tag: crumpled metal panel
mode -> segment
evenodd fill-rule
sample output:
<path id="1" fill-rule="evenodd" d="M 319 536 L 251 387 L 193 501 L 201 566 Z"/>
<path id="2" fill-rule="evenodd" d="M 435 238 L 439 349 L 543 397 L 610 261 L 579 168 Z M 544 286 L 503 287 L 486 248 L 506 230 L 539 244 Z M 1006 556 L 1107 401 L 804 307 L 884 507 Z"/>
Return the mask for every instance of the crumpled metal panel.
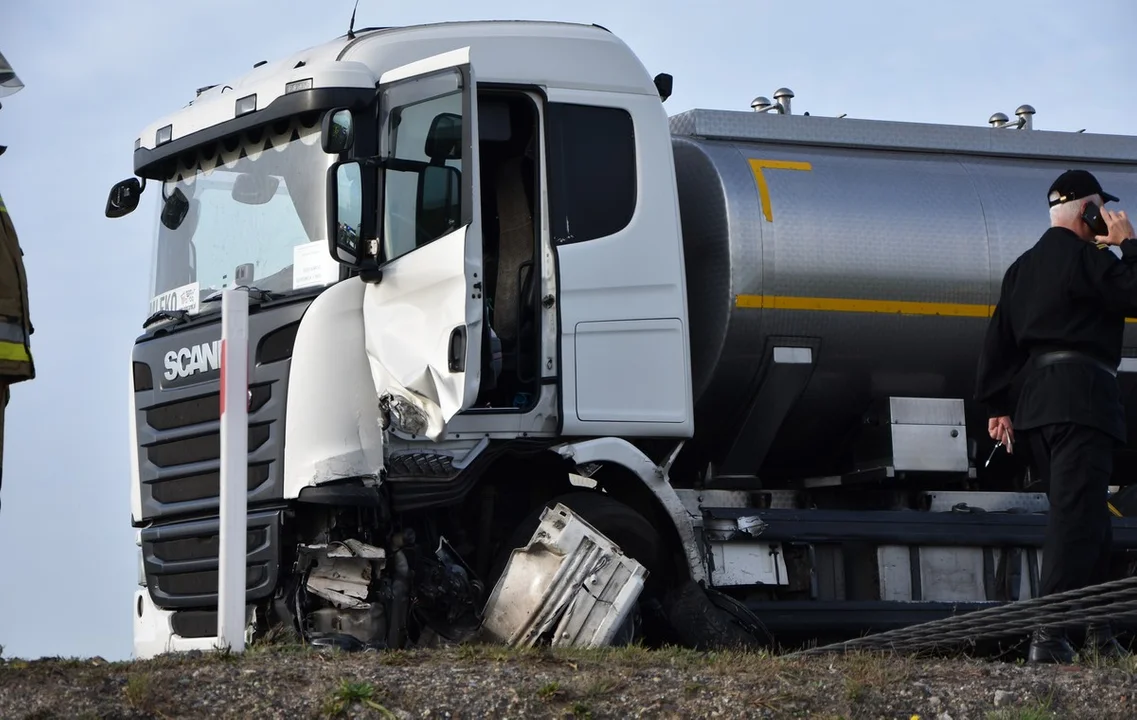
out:
<path id="1" fill-rule="evenodd" d="M 337 542 L 326 547 L 316 566 L 309 575 L 306 584 L 308 591 L 330 602 L 338 608 L 355 609 L 367 609 L 371 605 L 367 600 L 372 582 L 376 579 L 378 572 L 385 567 L 386 555 L 384 550 L 353 539 L 341 543 Z"/>
<path id="2" fill-rule="evenodd" d="M 561 503 L 552 509 L 546 509 L 529 545 L 515 550 L 484 608 L 482 632 L 487 639 L 513 646 L 533 646 L 551 633 L 550 645 L 555 646 L 598 647 L 609 645 L 629 616 L 642 590 L 648 573 L 638 561 L 623 554 L 619 547 Z"/>

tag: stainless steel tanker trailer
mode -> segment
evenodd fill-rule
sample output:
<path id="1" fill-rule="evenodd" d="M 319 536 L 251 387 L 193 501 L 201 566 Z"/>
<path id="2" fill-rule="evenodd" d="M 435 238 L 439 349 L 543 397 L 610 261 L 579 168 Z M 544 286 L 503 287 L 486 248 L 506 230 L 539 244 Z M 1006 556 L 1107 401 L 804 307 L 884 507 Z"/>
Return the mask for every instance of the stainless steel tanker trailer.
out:
<path id="1" fill-rule="evenodd" d="M 1086 168 L 1122 194 L 1122 208 L 1137 192 L 1137 143 L 1134 138 L 1031 130 L 1033 108 L 1024 106 L 1017 126 L 1004 126 L 996 113 L 989 128 L 694 110 L 670 117 L 687 269 L 696 432 L 671 471 L 672 484 L 691 476 L 706 523 L 734 520 L 751 510 L 723 510 L 709 506 L 761 507 L 762 538 L 807 549 L 800 595 L 787 604 L 783 592 L 744 591 L 751 609 L 781 631 L 838 632 L 862 622 L 880 629 L 1038 594 L 1046 500 L 1044 482 L 1033 474 L 1025 446 L 1009 457 L 986 436 L 986 413 L 971 401 L 982 338 L 1007 266 L 1049 227 L 1045 190 L 1068 167 Z M 1114 509 L 1135 515 L 1133 440 L 1116 456 Z M 1133 371 L 1137 371 L 1137 335 L 1128 323 L 1119 375 L 1132 439 L 1136 426 Z M 1120 551 L 1134 547 L 1128 520 L 1117 520 Z M 1130 573 L 1125 553 L 1119 553 L 1116 573 Z"/>
<path id="2" fill-rule="evenodd" d="M 135 175 L 111 190 L 109 217 L 132 211 L 147 181 L 161 186 L 151 318 L 134 346 L 131 373 L 135 455 L 132 506 L 142 565 L 135 602 L 135 645 L 141 655 L 210 645 L 217 628 L 219 289 L 249 287 L 249 462 L 247 599 L 250 635 L 282 622 L 311 642 L 380 648 L 488 636 L 510 643 L 715 642 L 746 635 L 780 639 L 883 628 L 1037 594 L 1047 498 L 1021 454 L 993 453 L 982 411 L 970 402 L 980 341 L 1005 268 L 1048 227 L 1046 187 L 1069 166 L 1089 169 L 1126 205 L 1137 200 L 1137 138 L 1033 129 L 1030 110 L 975 127 L 818 117 L 791 112 L 788 90 L 748 111 L 691 110 L 667 117 L 670 75 L 651 76 L 628 47 L 603 27 L 539 22 L 472 22 L 360 30 L 200 91 L 192 104 L 146 127 L 135 144 Z M 1120 377 L 1131 417 L 1137 338 L 1129 325 Z M 1119 574 L 1137 540 L 1131 519 L 1116 519 Z M 1133 476 L 1132 442 L 1115 464 L 1119 487 Z M 1137 512 L 1122 491 L 1114 505 Z"/>

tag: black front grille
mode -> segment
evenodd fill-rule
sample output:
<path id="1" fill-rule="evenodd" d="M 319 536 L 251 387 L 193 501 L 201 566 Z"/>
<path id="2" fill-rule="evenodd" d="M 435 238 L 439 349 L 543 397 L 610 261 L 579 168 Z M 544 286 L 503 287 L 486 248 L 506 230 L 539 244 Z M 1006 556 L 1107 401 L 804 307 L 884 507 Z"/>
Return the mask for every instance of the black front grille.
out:
<path id="1" fill-rule="evenodd" d="M 175 634 L 183 638 L 200 638 L 218 635 L 218 613 L 213 610 L 182 610 L 174 613 L 171 618 L 171 628 Z"/>
<path id="2" fill-rule="evenodd" d="M 167 598 L 167 605 L 171 606 L 175 604 L 168 599 L 193 597 L 195 601 L 203 596 L 209 596 L 215 603 L 218 590 L 219 571 L 215 570 L 204 570 L 204 571 L 180 573 L 167 576 L 159 576 L 154 579 L 154 594 Z M 246 571 L 246 588 L 258 588 L 264 586 L 268 576 L 268 567 L 263 566 L 248 567 Z"/>
<path id="3" fill-rule="evenodd" d="M 133 362 L 139 478 L 141 483 L 142 516 L 134 519 L 140 524 L 149 521 L 214 514 L 219 507 L 220 469 L 220 381 L 217 367 L 180 377 L 167 372 L 167 358 L 185 357 L 181 349 L 214 344 L 220 333 L 220 321 L 186 328 L 141 341 L 135 346 Z M 250 509 L 283 498 L 284 425 L 292 344 L 307 301 L 249 312 L 249 345 L 255 355 L 249 369 L 248 500 Z"/>
<path id="4" fill-rule="evenodd" d="M 144 528 L 141 535 L 144 573 L 151 598 L 158 607 L 169 608 L 217 607 L 219 557 L 219 518 Z M 248 532 L 246 536 L 246 598 L 249 603 L 269 596 L 275 588 L 279 567 L 281 512 L 277 511 L 248 514 Z"/>
<path id="5" fill-rule="evenodd" d="M 219 412 L 220 403 L 219 392 L 150 408 L 145 412 L 147 425 L 157 430 L 163 431 L 220 421 Z M 250 387 L 249 413 L 256 413 L 268 402 L 272 394 L 271 385 L 260 385 Z"/>
<path id="6" fill-rule="evenodd" d="M 206 462 L 220 462 L 220 436 L 219 431 L 196 436 L 174 440 L 149 446 L 147 450 L 147 459 L 159 468 L 165 469 L 181 465 Z M 250 424 L 248 431 L 248 449 L 251 454 L 258 450 L 269 440 L 272 421 L 260 424 Z"/>
<path id="7" fill-rule="evenodd" d="M 220 472 L 217 470 L 204 473 L 151 483 L 151 492 L 154 499 L 160 504 L 174 504 L 219 497 L 220 485 Z M 269 478 L 269 464 L 249 465 L 248 472 L 248 489 L 252 491 L 262 486 Z"/>
<path id="8" fill-rule="evenodd" d="M 183 638 L 200 638 L 213 637 L 218 634 L 218 614 L 216 610 L 210 609 L 176 610 L 171 616 L 171 628 L 175 634 Z M 253 608 L 249 605 L 246 609 L 246 622 L 251 621 Z"/>
<path id="9" fill-rule="evenodd" d="M 154 439 L 141 447 L 140 467 L 143 485 L 144 518 L 216 508 L 219 504 L 220 474 L 220 425 L 218 392 L 150 407 L 139 413 L 145 420 L 144 432 Z M 285 385 L 281 382 L 252 385 L 248 435 L 249 462 L 247 475 L 250 504 L 281 497 L 282 483 L 284 398 Z"/>

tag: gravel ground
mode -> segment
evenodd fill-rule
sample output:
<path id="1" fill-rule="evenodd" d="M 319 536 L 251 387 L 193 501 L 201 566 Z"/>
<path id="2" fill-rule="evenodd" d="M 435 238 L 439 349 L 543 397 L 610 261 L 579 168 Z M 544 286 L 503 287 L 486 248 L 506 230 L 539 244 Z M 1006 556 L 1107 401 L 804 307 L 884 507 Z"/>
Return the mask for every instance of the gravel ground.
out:
<path id="1" fill-rule="evenodd" d="M 595 651 L 512 651 L 485 645 L 428 651 L 346 654 L 288 646 L 249 649 L 244 655 L 203 654 L 124 663 L 99 660 L 0 660 L 0 718 L 617 718 L 893 718 L 931 720 L 1137 717 L 1133 699 L 1137 691 L 1137 660 L 1037 667 L 1010 662 L 967 660 L 914 660 L 898 656 L 868 655 L 798 659 L 761 655 L 630 648 Z"/>

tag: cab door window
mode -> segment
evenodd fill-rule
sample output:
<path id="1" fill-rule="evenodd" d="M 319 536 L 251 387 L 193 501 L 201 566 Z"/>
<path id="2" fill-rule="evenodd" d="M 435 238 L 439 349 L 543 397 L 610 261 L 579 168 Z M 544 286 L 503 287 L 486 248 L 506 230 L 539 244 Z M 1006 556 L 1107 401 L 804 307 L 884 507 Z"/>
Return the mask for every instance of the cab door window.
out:
<path id="1" fill-rule="evenodd" d="M 387 110 L 381 140 L 381 153 L 387 161 L 383 187 L 382 248 L 384 262 L 389 262 L 459 228 L 463 222 L 461 182 L 463 131 L 463 99 L 460 73 L 454 70 L 396 85 L 384 93 L 381 106 Z"/>

